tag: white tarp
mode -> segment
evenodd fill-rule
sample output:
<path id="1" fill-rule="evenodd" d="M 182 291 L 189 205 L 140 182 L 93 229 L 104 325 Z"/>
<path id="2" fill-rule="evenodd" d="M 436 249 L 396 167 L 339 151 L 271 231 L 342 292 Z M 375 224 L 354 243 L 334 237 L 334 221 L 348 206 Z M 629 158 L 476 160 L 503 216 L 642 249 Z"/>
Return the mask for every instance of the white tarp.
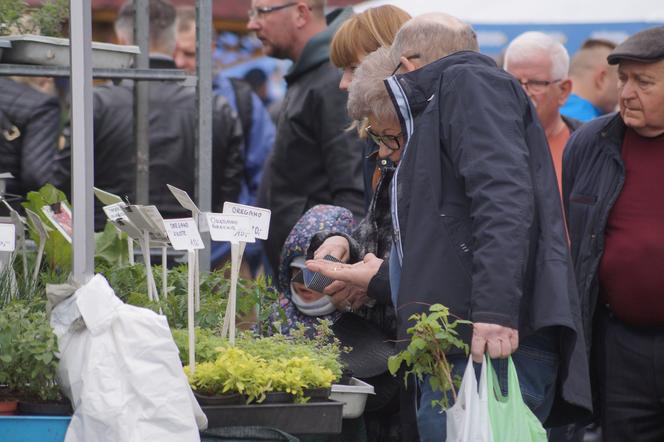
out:
<path id="1" fill-rule="evenodd" d="M 562 24 L 587 23 L 664 22 L 664 0 L 636 0 L 628 1 L 606 0 L 568 0 L 546 1 L 518 0 L 474 0 L 454 1 L 420 0 L 371 0 L 354 6 L 355 12 L 360 12 L 367 8 L 387 4 L 392 4 L 405 10 L 413 16 L 428 12 L 445 12 L 473 24 L 494 24 L 557 23 Z"/>
<path id="2" fill-rule="evenodd" d="M 103 276 L 97 274 L 92 280 L 54 307 L 51 316 L 51 324 L 59 340 L 61 356 L 59 373 L 62 387 L 70 398 L 75 410 L 64 442 L 179 442 L 200 441 L 199 430 L 207 427 L 207 420 L 191 392 L 165 317 L 148 310 L 124 304 L 115 294 Z"/>

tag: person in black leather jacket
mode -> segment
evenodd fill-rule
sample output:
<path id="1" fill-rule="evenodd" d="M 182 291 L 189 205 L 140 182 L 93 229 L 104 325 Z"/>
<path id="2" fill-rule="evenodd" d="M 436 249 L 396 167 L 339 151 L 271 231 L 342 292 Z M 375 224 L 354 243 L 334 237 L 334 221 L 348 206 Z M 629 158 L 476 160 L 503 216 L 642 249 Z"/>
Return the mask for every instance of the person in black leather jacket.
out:
<path id="1" fill-rule="evenodd" d="M 158 207 L 164 218 L 188 216 L 188 212 L 179 205 L 166 186 L 170 184 L 187 191 L 193 196 L 195 183 L 195 153 L 196 103 L 194 89 L 174 82 L 155 82 L 150 84 L 149 93 L 150 185 L 150 202 Z M 136 149 L 133 132 L 133 81 L 124 81 L 118 85 L 107 85 L 96 88 L 94 96 L 94 186 L 135 201 Z M 212 210 L 221 212 L 224 201 L 236 201 L 240 190 L 244 167 L 241 122 L 224 97 L 213 98 L 213 156 Z M 150 0 L 150 68 L 176 68 L 175 63 L 169 54 L 173 54 L 175 46 L 175 8 L 165 0 Z M 121 43 L 132 44 L 133 6 L 131 0 L 121 9 L 116 26 L 116 32 Z M 68 141 L 59 156 L 56 183 L 68 193 L 70 176 L 69 169 L 70 147 Z M 100 210 L 95 211 L 95 228 L 103 228 L 104 216 Z"/>
<path id="2" fill-rule="evenodd" d="M 56 98 L 41 92 L 29 86 L 7 78 L 0 78 L 0 139 L 0 173 L 9 172 L 16 178 L 8 180 L 6 189 L 8 193 L 24 196 L 27 192 L 36 190 L 51 180 L 53 172 L 53 160 L 57 152 L 57 143 L 60 131 L 60 107 Z"/>

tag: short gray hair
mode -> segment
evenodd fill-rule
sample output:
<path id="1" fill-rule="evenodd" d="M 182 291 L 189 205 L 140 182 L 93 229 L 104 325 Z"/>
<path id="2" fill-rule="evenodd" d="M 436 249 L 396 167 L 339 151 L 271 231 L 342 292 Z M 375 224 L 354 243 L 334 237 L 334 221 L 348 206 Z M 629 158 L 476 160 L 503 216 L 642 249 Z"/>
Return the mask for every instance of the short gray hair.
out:
<path id="1" fill-rule="evenodd" d="M 389 77 L 395 67 L 388 49 L 382 47 L 365 57 L 353 75 L 353 79 L 349 86 L 349 93 L 347 107 L 349 116 L 354 120 L 361 120 L 371 116 L 381 121 L 398 121 L 397 115 L 386 88 L 383 82 L 385 78 Z"/>
<path id="2" fill-rule="evenodd" d="M 568 77 L 570 59 L 567 51 L 563 45 L 550 36 L 541 32 L 530 31 L 517 36 L 508 46 L 505 53 L 504 62 L 504 66 L 505 70 L 509 71 L 509 64 L 519 61 L 526 61 L 535 56 L 543 54 L 547 55 L 551 61 L 552 67 L 551 76 L 555 79 L 564 79 Z"/>
<path id="3" fill-rule="evenodd" d="M 149 0 L 149 6 L 150 46 L 169 55 L 175 51 L 176 33 L 175 25 L 176 17 L 176 13 L 175 9 L 169 1 L 163 0 Z M 115 31 L 117 35 L 122 35 L 124 39 L 132 44 L 135 42 L 133 33 L 135 12 L 133 0 L 129 0 L 124 3 L 119 12 L 115 24 Z"/>
<path id="4" fill-rule="evenodd" d="M 479 51 L 479 47 L 476 34 L 470 25 L 448 14 L 436 12 L 419 15 L 406 22 L 396 35 L 391 50 L 391 57 L 397 64 L 400 57 L 418 54 L 421 63 L 425 65 L 456 52 L 466 50 Z"/>

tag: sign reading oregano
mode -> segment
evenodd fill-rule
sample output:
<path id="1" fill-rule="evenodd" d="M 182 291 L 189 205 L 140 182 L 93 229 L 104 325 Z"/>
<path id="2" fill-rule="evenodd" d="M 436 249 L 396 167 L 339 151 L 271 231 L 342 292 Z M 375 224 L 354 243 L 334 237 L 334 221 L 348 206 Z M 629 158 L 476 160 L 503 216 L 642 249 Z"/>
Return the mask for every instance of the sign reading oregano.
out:
<path id="1" fill-rule="evenodd" d="M 404 383 L 410 374 L 414 374 L 421 383 L 427 374 L 432 391 L 442 391 L 442 399 L 432 401 L 432 407 L 439 406 L 443 411 L 450 406 L 447 393 L 450 391 L 455 402 L 456 394 L 455 385 L 460 385 L 460 379 L 453 379 L 451 374 L 452 366 L 445 355 L 452 349 L 457 348 L 462 349 L 468 354 L 468 346 L 459 337 L 457 329 L 460 324 L 471 324 L 470 321 L 458 319 L 450 320 L 449 309 L 441 304 L 435 304 L 429 307 L 429 313 L 414 314 L 408 319 L 416 323 L 406 331 L 412 337 L 406 349 L 396 355 L 389 358 L 388 367 L 391 373 L 395 375 L 403 363 L 407 368 L 404 377 Z"/>

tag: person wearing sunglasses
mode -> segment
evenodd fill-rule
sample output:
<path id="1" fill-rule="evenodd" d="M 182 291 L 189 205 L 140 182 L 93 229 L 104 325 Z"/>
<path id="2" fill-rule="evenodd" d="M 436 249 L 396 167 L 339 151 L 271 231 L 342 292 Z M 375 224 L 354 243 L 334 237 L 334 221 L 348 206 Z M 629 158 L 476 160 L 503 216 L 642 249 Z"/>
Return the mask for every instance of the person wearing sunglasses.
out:
<path id="1" fill-rule="evenodd" d="M 265 166 L 261 189 L 269 189 L 269 196 L 264 204 L 273 212 L 269 238 L 265 242 L 265 248 L 271 267 L 275 270 L 279 265 L 279 254 L 290 230 L 306 210 L 317 204 L 328 204 L 348 208 L 359 220 L 365 214 L 362 174 L 362 143 L 356 134 L 344 130 L 352 123 L 344 111 L 348 94 L 338 89 L 341 73 L 329 61 L 329 44 L 336 30 L 352 13 L 352 8 L 338 9 L 325 15 L 325 0 L 290 1 L 286 0 L 252 0 L 247 29 L 254 32 L 262 43 L 265 54 L 273 57 L 292 60 L 293 64 L 285 76 L 288 88 L 277 121 L 277 130 L 272 155 Z"/>

